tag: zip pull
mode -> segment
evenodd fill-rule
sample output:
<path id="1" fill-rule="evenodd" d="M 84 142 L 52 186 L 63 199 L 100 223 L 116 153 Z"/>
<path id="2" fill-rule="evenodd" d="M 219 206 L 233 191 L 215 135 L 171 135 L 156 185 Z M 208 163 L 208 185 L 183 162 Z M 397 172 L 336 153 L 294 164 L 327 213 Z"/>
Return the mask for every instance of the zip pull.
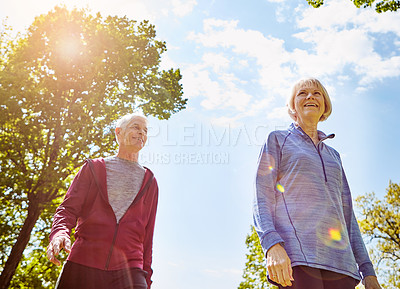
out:
<path id="1" fill-rule="evenodd" d="M 320 158 L 323 169 L 323 171 L 326 184 L 327 182 L 327 178 L 325 166 L 321 153 L 320 148 L 320 143 L 322 146 L 322 142 L 327 139 L 333 139 L 335 136 L 335 134 L 333 133 L 325 137 L 320 140 L 317 145 L 316 148 Z"/>

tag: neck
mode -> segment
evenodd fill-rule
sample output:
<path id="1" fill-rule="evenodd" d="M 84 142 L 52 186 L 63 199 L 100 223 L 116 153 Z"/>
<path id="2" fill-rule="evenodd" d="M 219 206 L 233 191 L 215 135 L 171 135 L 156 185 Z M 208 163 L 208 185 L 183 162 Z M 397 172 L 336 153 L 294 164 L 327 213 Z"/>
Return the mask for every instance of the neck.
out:
<path id="1" fill-rule="evenodd" d="M 316 145 L 319 141 L 318 133 L 317 128 L 318 122 L 313 121 L 309 121 L 299 120 L 297 122 L 298 124 L 302 129 L 313 141 Z"/>
<path id="2" fill-rule="evenodd" d="M 127 160 L 131 161 L 138 162 L 139 152 L 129 152 L 124 150 L 120 147 L 117 154 L 117 157 Z"/>

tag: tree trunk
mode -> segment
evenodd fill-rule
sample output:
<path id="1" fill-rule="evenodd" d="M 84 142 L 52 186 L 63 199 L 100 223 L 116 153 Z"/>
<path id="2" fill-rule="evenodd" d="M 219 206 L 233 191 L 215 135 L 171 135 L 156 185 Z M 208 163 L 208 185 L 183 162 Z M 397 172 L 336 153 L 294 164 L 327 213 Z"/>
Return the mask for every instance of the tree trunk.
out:
<path id="1" fill-rule="evenodd" d="M 8 288 L 17 268 L 20 261 L 23 255 L 24 250 L 29 242 L 31 233 L 42 211 L 37 204 L 33 204 L 30 202 L 28 209 L 28 215 L 25 221 L 17 239 L 6 262 L 0 277 L 0 289 L 4 289 Z"/>

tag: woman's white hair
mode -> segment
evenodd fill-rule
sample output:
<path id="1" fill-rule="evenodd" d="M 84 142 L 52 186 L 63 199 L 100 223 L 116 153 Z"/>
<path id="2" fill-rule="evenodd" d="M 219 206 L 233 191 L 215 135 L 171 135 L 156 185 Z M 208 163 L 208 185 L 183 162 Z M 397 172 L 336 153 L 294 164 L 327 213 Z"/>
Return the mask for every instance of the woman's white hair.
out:
<path id="1" fill-rule="evenodd" d="M 290 116 L 293 120 L 297 121 L 295 106 L 294 102 L 297 91 L 302 87 L 307 87 L 314 86 L 318 88 L 322 93 L 324 100 L 325 106 L 325 110 L 321 117 L 320 117 L 319 121 L 323 121 L 327 119 L 330 115 L 332 111 L 332 105 L 328 92 L 318 79 L 314 78 L 306 78 L 298 81 L 297 81 L 293 87 L 291 95 L 287 102 L 288 112 Z"/>
<path id="2" fill-rule="evenodd" d="M 128 125 L 136 118 L 141 118 L 147 121 L 148 121 L 146 116 L 142 114 L 136 113 L 132 113 L 123 116 L 119 119 L 116 122 L 115 128 L 120 128 L 123 130 L 125 130 Z M 116 134 L 116 139 L 119 144 L 117 135 Z"/>

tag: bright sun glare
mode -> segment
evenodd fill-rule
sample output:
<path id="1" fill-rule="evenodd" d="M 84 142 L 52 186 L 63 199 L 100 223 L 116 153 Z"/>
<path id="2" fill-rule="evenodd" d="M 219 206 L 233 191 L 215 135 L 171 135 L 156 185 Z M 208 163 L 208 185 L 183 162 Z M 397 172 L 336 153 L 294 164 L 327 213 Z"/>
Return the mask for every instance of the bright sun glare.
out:
<path id="1" fill-rule="evenodd" d="M 80 40 L 75 37 L 70 36 L 66 36 L 63 38 L 61 38 L 57 48 L 58 49 L 60 54 L 63 58 L 72 59 L 76 57 L 81 53 L 82 49 L 82 44 Z"/>

